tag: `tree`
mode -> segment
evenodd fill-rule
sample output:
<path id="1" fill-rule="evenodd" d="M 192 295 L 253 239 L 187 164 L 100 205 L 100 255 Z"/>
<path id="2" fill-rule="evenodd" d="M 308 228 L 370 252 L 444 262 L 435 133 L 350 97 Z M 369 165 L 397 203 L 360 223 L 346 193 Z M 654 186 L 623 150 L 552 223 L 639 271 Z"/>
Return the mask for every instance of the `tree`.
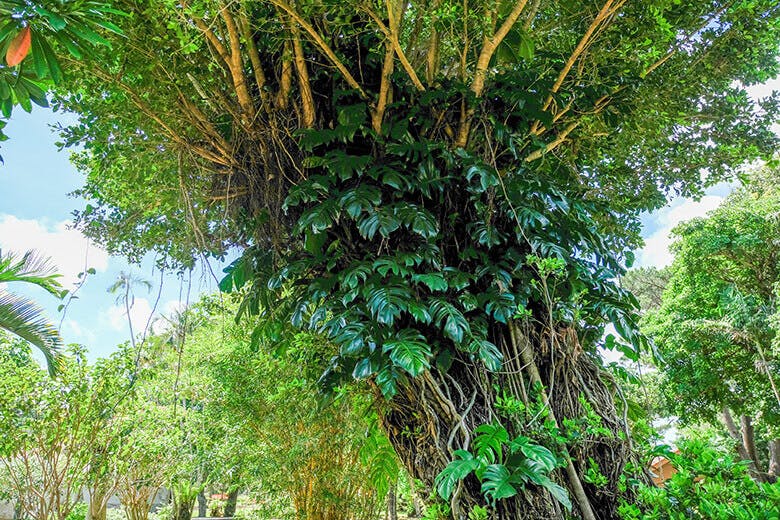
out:
<path id="1" fill-rule="evenodd" d="M 722 205 L 703 218 L 694 219 L 675 228 L 676 241 L 673 246 L 675 256 L 667 289 L 663 294 L 662 305 L 647 317 L 648 329 L 657 342 L 663 362 L 664 379 L 661 384 L 670 410 L 685 421 L 722 421 L 735 443 L 742 458 L 753 461 L 753 475 L 762 479 L 763 458 L 757 455 L 753 424 L 756 417 L 767 431 L 771 460 L 778 458 L 775 438 L 780 430 L 780 397 L 777 378 L 780 363 L 773 344 L 777 329 L 772 325 L 771 316 L 777 313 L 776 285 L 780 278 L 780 255 L 775 238 L 779 230 L 777 218 L 780 202 L 776 169 L 767 168 L 730 195 Z M 733 413 L 740 417 L 738 426 Z"/>
<path id="2" fill-rule="evenodd" d="M 621 282 L 638 300 L 640 309 L 644 313 L 655 310 L 662 305 L 663 293 L 669 281 L 670 273 L 668 268 L 644 267 L 630 270 L 622 277 Z"/>
<path id="3" fill-rule="evenodd" d="M 53 375 L 61 361 L 60 352 L 62 341 L 56 328 L 44 317 L 41 309 L 31 300 L 0 290 L 0 329 L 10 332 L 36 346 L 45 357 L 50 374 Z M 23 282 L 38 286 L 58 298 L 62 298 L 64 292 L 58 280 L 60 275 L 55 273 L 50 261 L 32 251 L 28 251 L 20 258 L 12 253 L 3 254 L 0 250 L 0 283 Z"/>
<path id="4" fill-rule="evenodd" d="M 561 518 L 567 488 L 577 515 L 587 518 L 615 518 L 619 477 L 629 456 L 629 442 L 596 353 L 608 320 L 634 349 L 643 347 L 636 329 L 635 300 L 613 282 L 633 258 L 625 251 L 638 243 L 638 213 L 661 205 L 668 191 L 694 195 L 742 162 L 772 152 L 777 141 L 769 129 L 777 108 L 771 100 L 756 108 L 742 87 L 776 75 L 779 7 L 775 1 L 606 1 L 416 2 L 201 1 L 114 5 L 133 14 L 111 49 L 78 73 L 57 104 L 82 115 L 80 123 L 64 131 L 64 143 L 84 146 L 74 161 L 88 176 L 80 194 L 90 202 L 78 216 L 79 226 L 110 251 L 137 258 L 151 249 L 169 264 L 188 266 L 201 254 L 221 256 L 230 245 L 246 248 L 223 282 L 223 289 L 247 288 L 242 314 L 258 314 L 326 335 L 340 350 L 326 365 L 321 384 L 326 391 L 352 379 L 367 380 L 382 401 L 381 422 L 404 465 L 429 488 L 452 461 L 462 461 L 481 428 L 491 426 L 502 391 L 523 402 L 538 394 L 547 407 L 542 416 L 554 426 L 586 415 L 590 406 L 605 428 L 577 446 L 540 446 L 560 457 L 560 465 L 518 440 L 529 424 L 503 419 L 509 442 L 497 443 L 493 460 L 474 457 L 492 471 L 452 479 L 451 515 L 460 520 L 473 508 L 489 504 L 493 518 Z M 606 487 L 582 482 L 590 459 L 607 473 Z"/>

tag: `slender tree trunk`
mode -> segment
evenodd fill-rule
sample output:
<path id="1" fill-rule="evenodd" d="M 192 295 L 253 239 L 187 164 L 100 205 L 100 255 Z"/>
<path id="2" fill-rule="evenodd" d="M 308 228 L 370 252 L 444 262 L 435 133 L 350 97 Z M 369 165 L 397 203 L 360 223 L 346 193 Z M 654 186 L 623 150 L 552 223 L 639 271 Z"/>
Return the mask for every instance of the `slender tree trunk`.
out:
<path id="1" fill-rule="evenodd" d="M 414 517 L 418 518 L 422 516 L 422 509 L 421 504 L 416 488 L 415 479 L 409 475 L 410 493 L 411 497 L 414 511 Z"/>
<path id="2" fill-rule="evenodd" d="M 397 487 L 395 483 L 390 487 L 387 496 L 387 516 L 388 520 L 398 520 L 397 509 Z"/>
<path id="3" fill-rule="evenodd" d="M 768 474 L 776 481 L 780 476 L 780 438 L 776 438 L 771 440 L 770 440 L 768 448 L 769 454 L 769 459 Z"/>
<path id="4" fill-rule="evenodd" d="M 610 435 L 589 437 L 586 442 L 569 447 L 570 467 L 551 475 L 557 483 L 567 488 L 577 517 L 604 520 L 618 519 L 617 509 L 621 495 L 617 485 L 625 464 L 630 458 L 629 442 L 623 434 L 626 427 L 617 412 L 610 389 L 605 382 L 607 377 L 590 357 L 582 352 L 575 331 L 567 329 L 557 330 L 552 344 L 549 337 L 529 331 L 518 332 L 520 341 L 513 340 L 506 327 L 500 327 L 491 340 L 502 349 L 504 364 L 499 372 L 491 373 L 464 355 L 456 354 L 453 363 L 445 373 L 434 368 L 402 384 L 382 418 L 382 425 L 412 478 L 421 480 L 428 492 L 432 490 L 435 477 L 450 461 L 454 450 L 468 448 L 478 426 L 496 421 L 501 416 L 496 409 L 494 387 L 503 388 L 513 397 L 526 403 L 534 399 L 534 381 L 540 381 L 545 389 L 543 394 L 550 406 L 549 415 L 561 423 L 566 419 L 576 419 L 588 415 L 587 407 L 598 416 Z M 492 520 L 545 519 L 561 519 L 565 517 L 564 509 L 541 487 L 529 485 L 514 497 L 499 501 L 489 515 Z M 478 481 L 471 475 L 456 490 L 450 503 L 453 520 L 465 520 L 472 506 L 485 504 Z M 583 482 L 580 476 L 586 469 L 582 464 L 592 458 L 607 478 L 607 486 L 599 488 Z M 502 419 L 511 436 L 521 435 L 528 428 L 526 423 Z M 524 357 L 521 352 L 523 343 L 528 349 Z"/>
<path id="5" fill-rule="evenodd" d="M 178 490 L 172 491 L 173 503 L 172 520 L 191 520 L 194 504 L 197 494 L 198 493 L 193 493 L 191 489 L 186 490 Z"/>
<path id="6" fill-rule="evenodd" d="M 205 495 L 205 490 L 201 490 L 197 495 L 198 511 L 198 516 L 202 518 L 208 516 L 207 505 L 207 499 Z"/>
<path id="7" fill-rule="evenodd" d="M 87 491 L 87 520 L 106 520 L 107 505 L 110 495 L 114 491 L 115 487 L 109 487 L 98 485 L 93 486 L 95 487 L 90 486 Z"/>
<path id="8" fill-rule="evenodd" d="M 223 516 L 226 517 L 231 517 L 235 516 L 238 497 L 240 493 L 240 489 L 236 488 L 231 488 L 228 494 L 224 509 Z"/>
<path id="9" fill-rule="evenodd" d="M 755 443 L 755 435 L 751 417 L 747 415 L 741 415 L 741 429 L 743 446 L 748 455 L 755 465 L 757 470 L 761 473 L 763 473 L 761 466 L 760 460 L 757 454 Z"/>

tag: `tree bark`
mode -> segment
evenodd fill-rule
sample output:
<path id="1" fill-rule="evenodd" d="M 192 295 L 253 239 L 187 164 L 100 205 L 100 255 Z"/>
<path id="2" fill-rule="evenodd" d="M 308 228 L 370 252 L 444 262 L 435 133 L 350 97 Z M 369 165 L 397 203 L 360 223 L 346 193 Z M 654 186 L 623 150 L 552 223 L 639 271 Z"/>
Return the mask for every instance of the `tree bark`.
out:
<path id="1" fill-rule="evenodd" d="M 742 461 L 750 461 L 748 468 L 749 473 L 754 480 L 761 482 L 765 481 L 755 461 L 752 457 L 746 446 L 744 432 L 740 432 L 733 419 L 731 412 L 728 407 L 724 407 L 722 412 L 724 423 L 730 436 L 734 442 L 738 455 Z"/>
<path id="2" fill-rule="evenodd" d="M 416 488 L 415 479 L 409 475 L 410 492 L 414 513 L 414 517 L 418 518 L 422 516 L 422 509 L 421 504 Z"/>
<path id="3" fill-rule="evenodd" d="M 494 384 L 512 393 L 513 397 L 528 403 L 535 390 L 530 365 L 522 360 L 517 344 L 511 340 L 509 330 L 502 326 L 491 340 L 501 347 L 505 362 L 500 371 L 492 374 L 478 364 L 458 354 L 447 372 L 432 369 L 402 384 L 382 418 L 382 424 L 410 476 L 421 480 L 428 492 L 433 489 L 435 476 L 450 462 L 454 449 L 468 449 L 475 427 L 496 421 L 500 416 L 495 407 Z M 556 332 L 555 350 L 551 353 L 549 341 L 539 334 L 525 333 L 538 377 L 548 394 L 551 415 L 561 421 L 586 416 L 583 399 L 612 434 L 608 436 L 590 437 L 585 442 L 569 447 L 571 471 L 557 471 L 551 476 L 559 484 L 567 488 L 575 509 L 575 515 L 584 518 L 589 503 L 591 518 L 602 520 L 618 519 L 617 509 L 621 495 L 616 485 L 630 454 L 628 442 L 622 433 L 626 429 L 617 412 L 611 393 L 598 366 L 581 348 L 574 330 L 564 329 Z M 565 518 L 564 509 L 541 487 L 529 485 L 516 496 L 498 502 L 489 517 L 496 520 Z M 478 482 L 473 475 L 466 478 L 455 492 L 450 503 L 453 520 L 465 520 L 473 505 L 486 505 Z M 610 483 L 600 489 L 583 482 L 579 476 L 585 471 L 580 462 L 593 458 Z M 520 422 L 505 425 L 512 436 L 521 435 L 528 426 Z M 584 495 L 586 502 L 581 502 L 578 494 Z"/>
<path id="4" fill-rule="evenodd" d="M 240 491 L 240 489 L 236 488 L 231 488 L 228 494 L 223 513 L 223 517 L 231 517 L 235 516 L 237 501 Z"/>
<path id="5" fill-rule="evenodd" d="M 397 507 L 397 485 L 394 483 L 390 488 L 387 495 L 387 520 L 398 520 Z"/>
<path id="6" fill-rule="evenodd" d="M 208 516 L 207 505 L 207 499 L 205 495 L 205 490 L 201 490 L 197 495 L 198 511 L 198 516 L 202 518 Z"/>
<path id="7" fill-rule="evenodd" d="M 172 492 L 173 501 L 172 520 L 191 520 L 195 500 L 197 493 L 177 492 Z"/>
<path id="8" fill-rule="evenodd" d="M 759 472 L 759 473 L 763 473 L 755 444 L 755 435 L 751 417 L 747 415 L 741 415 L 741 426 L 742 440 L 745 450 Z"/>
<path id="9" fill-rule="evenodd" d="M 769 458 L 768 473 L 775 482 L 780 476 L 780 438 L 770 439 L 768 444 Z"/>

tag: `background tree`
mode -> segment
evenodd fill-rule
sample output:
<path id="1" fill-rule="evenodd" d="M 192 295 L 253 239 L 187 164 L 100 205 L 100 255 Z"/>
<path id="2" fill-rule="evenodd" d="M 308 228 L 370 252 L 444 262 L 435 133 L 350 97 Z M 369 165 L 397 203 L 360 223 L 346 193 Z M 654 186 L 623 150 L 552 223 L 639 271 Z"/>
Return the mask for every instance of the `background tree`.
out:
<path id="1" fill-rule="evenodd" d="M 775 452 L 780 416 L 780 395 L 777 390 L 778 357 L 772 343 L 777 333 L 769 318 L 777 312 L 776 286 L 780 278 L 780 257 L 775 238 L 779 230 L 777 217 L 780 204 L 776 169 L 767 168 L 731 195 L 705 218 L 691 220 L 675 229 L 676 241 L 673 246 L 675 257 L 662 305 L 648 316 L 648 330 L 656 340 L 664 363 L 662 388 L 670 411 L 687 422 L 718 421 L 719 416 L 737 445 L 741 458 L 754 461 L 753 472 L 759 478 L 766 459 L 757 452 L 753 422 L 757 419 L 768 435 L 769 450 Z M 769 458 L 778 459 L 775 453 Z"/>
<path id="2" fill-rule="evenodd" d="M 292 516 L 306 520 L 351 519 L 357 520 L 373 518 L 384 505 L 385 497 L 398 471 L 397 460 L 387 440 L 370 420 L 369 400 L 344 395 L 319 412 L 314 389 L 322 356 L 332 356 L 333 346 L 311 335 L 284 335 L 285 357 L 275 357 L 267 351 L 251 346 L 251 325 L 234 323 L 235 301 L 208 298 L 187 312 L 199 316 L 190 319 L 199 324 L 188 335 L 182 369 L 182 391 L 198 402 L 208 431 L 208 440 L 203 443 L 203 484 L 232 493 L 242 489 L 261 504 L 264 512 L 272 516 Z"/>
<path id="3" fill-rule="evenodd" d="M 125 35 L 78 76 L 57 104 L 83 115 L 80 122 L 64 132 L 64 143 L 84 146 L 75 163 L 88 175 L 80 194 L 90 202 L 78 216 L 81 228 L 110 250 L 136 259 L 151 249 L 172 264 L 190 265 L 200 254 L 222 255 L 230 245 L 247 248 L 222 287 L 250 286 L 245 310 L 326 335 L 340 350 L 326 365 L 321 387 L 330 390 L 351 379 L 366 379 L 383 401 L 381 424 L 406 467 L 429 488 L 454 458 L 461 462 L 484 427 L 507 432 L 507 439 L 460 468 L 490 466 L 492 470 L 451 479 L 450 510 L 460 520 L 474 508 L 489 505 L 494 518 L 561 517 L 567 488 L 578 514 L 587 519 L 615 517 L 619 477 L 629 456 L 629 442 L 596 353 L 608 320 L 635 350 L 644 342 L 636 330 L 635 301 L 613 282 L 632 258 L 623 252 L 637 243 L 638 213 L 662 205 L 666 192 L 699 193 L 703 184 L 723 178 L 734 164 L 773 152 L 776 137 L 768 130 L 778 107 L 771 99 L 756 108 L 742 87 L 776 75 L 779 7 L 773 0 L 602 2 L 516 0 L 508 2 L 288 2 L 283 0 L 223 2 L 117 2 L 116 6 L 134 16 L 123 25 Z M 523 403 L 540 388 L 552 425 L 596 413 L 605 427 L 578 446 L 526 444 L 520 438 L 529 425 L 516 418 L 495 426 L 497 397 L 505 390 Z M 606 473 L 605 487 L 582 482 L 590 459 Z"/>
<path id="4" fill-rule="evenodd" d="M 82 490 L 89 480 L 90 470 L 94 455 L 106 449 L 100 442 L 107 404 L 101 383 L 95 381 L 80 349 L 71 349 L 56 379 L 47 376 L 30 356 L 24 346 L 8 344 L 8 339 L 2 337 L 5 346 L 0 353 L 2 357 L 0 384 L 0 418 L 3 430 L 14 434 L 4 435 L 0 449 L 0 460 L 24 515 L 37 520 L 64 520 L 78 501 Z"/>

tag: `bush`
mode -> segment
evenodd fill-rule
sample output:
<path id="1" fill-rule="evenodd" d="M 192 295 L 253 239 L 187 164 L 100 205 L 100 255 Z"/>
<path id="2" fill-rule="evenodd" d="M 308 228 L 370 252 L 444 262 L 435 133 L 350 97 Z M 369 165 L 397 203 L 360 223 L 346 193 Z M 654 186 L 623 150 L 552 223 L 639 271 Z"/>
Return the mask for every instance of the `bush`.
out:
<path id="1" fill-rule="evenodd" d="M 66 520 L 85 520 L 88 512 L 88 505 L 83 502 L 77 502 L 69 514 L 67 515 Z"/>
<path id="2" fill-rule="evenodd" d="M 666 481 L 663 488 L 641 484 L 634 486 L 636 497 L 632 503 L 622 503 L 619 512 L 624 520 L 780 520 L 780 482 L 769 484 L 756 483 L 748 474 L 746 462 L 737 462 L 731 456 L 716 449 L 704 441 L 682 441 L 679 453 L 674 453 L 667 447 L 657 450 L 656 454 L 666 456 L 678 471 L 672 478 Z"/>

